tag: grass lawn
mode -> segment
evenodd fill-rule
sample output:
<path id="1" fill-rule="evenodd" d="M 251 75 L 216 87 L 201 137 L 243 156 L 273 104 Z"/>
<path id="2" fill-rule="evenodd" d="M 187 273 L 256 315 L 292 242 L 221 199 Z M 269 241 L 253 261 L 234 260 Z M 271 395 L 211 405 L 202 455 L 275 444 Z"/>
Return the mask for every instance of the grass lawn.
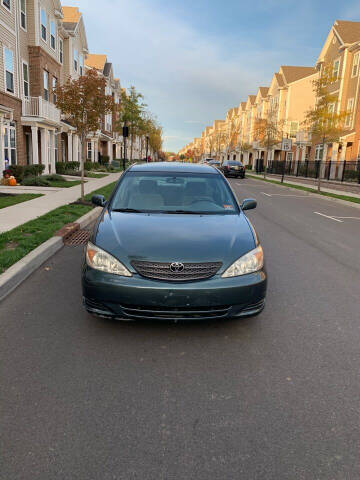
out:
<path id="1" fill-rule="evenodd" d="M 31 200 L 38 197 L 43 196 L 42 194 L 8 194 L 10 195 L 4 194 L 0 194 L 0 209 Z"/>
<path id="2" fill-rule="evenodd" d="M 109 173 L 101 173 L 87 172 L 86 175 L 86 177 L 91 178 L 103 178 L 109 175 L 107 174 Z"/>
<path id="3" fill-rule="evenodd" d="M 90 201 L 93 195 L 98 195 L 96 194 L 103 195 L 106 199 L 109 198 L 109 197 L 113 190 L 117 182 L 113 182 L 108 185 L 92 192 L 86 195 L 85 196 L 85 200 Z"/>
<path id="4" fill-rule="evenodd" d="M 0 274 L 48 239 L 52 237 L 54 233 L 66 224 L 75 221 L 80 217 L 90 211 L 93 207 L 85 205 L 65 205 L 54 210 L 36 219 L 30 221 L 5 233 L 0 234 Z M 94 194 L 103 194 L 107 199 L 117 182 L 114 182 L 92 193 Z M 86 196 L 90 199 L 92 194 Z"/>
<path id="5" fill-rule="evenodd" d="M 254 178 L 265 182 L 272 183 L 278 185 L 308 192 L 317 194 L 323 196 L 334 198 L 360 204 L 360 198 L 345 195 L 337 194 L 326 192 L 322 192 L 318 193 L 316 189 L 310 187 L 306 187 L 299 185 L 290 184 L 285 182 L 283 183 L 277 180 L 266 179 L 259 177 L 261 176 L 247 174 L 248 177 Z"/>
<path id="6" fill-rule="evenodd" d="M 67 180 L 59 181 L 55 180 L 51 180 L 49 181 L 50 185 L 48 186 L 52 187 L 63 188 L 69 188 L 80 184 L 81 182 L 81 180 L 71 180 L 65 181 Z"/>

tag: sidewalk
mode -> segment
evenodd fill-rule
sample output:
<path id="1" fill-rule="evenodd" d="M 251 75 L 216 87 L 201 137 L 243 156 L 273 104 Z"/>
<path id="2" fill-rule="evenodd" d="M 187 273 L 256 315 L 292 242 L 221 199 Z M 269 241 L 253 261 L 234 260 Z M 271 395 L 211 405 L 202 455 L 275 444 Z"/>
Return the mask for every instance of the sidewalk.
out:
<path id="1" fill-rule="evenodd" d="M 326 180 L 321 180 L 321 191 L 340 195 L 344 195 L 353 197 L 360 198 L 360 185 L 356 183 L 349 185 L 349 183 L 343 184 L 338 184 L 332 183 Z M 310 188 L 317 190 L 317 179 L 310 179 L 298 177 L 288 176 L 285 175 L 284 179 L 284 183 L 292 184 Z M 281 181 L 281 175 L 271 174 L 266 174 L 266 179 Z M 258 175 L 254 172 L 248 171 L 246 175 L 256 178 L 263 179 L 263 174 Z"/>
<path id="2" fill-rule="evenodd" d="M 76 201 L 80 196 L 80 184 L 73 187 L 61 189 L 52 189 L 49 191 L 48 187 L 36 187 L 36 193 L 43 193 L 46 195 L 41 197 L 22 203 L 5 208 L 0 210 L 0 233 L 8 231 L 33 219 L 43 215 L 59 207 Z M 121 173 L 112 173 L 101 179 L 88 178 L 84 186 L 85 190 L 85 194 L 89 193 L 120 179 Z M 8 193 L 24 193 L 20 187 L 3 187 L 11 189 Z M 34 187 L 31 187 L 25 191 L 31 194 Z"/>

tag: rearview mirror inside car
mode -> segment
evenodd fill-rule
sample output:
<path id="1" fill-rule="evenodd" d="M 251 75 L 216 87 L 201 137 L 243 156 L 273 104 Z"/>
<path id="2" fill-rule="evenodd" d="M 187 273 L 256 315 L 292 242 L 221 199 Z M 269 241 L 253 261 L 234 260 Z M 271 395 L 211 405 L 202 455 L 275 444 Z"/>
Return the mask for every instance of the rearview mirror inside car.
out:
<path id="1" fill-rule="evenodd" d="M 255 199 L 247 198 L 249 199 L 244 199 L 242 203 L 241 208 L 243 210 L 248 210 L 255 209 L 257 206 L 257 202 Z"/>
<path id="2" fill-rule="evenodd" d="M 102 195 L 93 195 L 92 198 L 92 203 L 95 205 L 102 207 L 104 207 L 106 203 L 105 197 Z"/>

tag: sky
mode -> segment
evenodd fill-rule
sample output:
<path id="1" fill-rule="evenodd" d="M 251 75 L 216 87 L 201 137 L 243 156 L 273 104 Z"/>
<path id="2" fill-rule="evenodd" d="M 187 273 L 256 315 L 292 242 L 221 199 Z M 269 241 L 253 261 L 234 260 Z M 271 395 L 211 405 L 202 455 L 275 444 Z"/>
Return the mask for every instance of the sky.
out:
<path id="1" fill-rule="evenodd" d="M 70 4 L 64 0 L 63 5 L 78 6 L 83 14 L 90 53 L 105 53 L 113 64 L 115 76 L 119 77 L 123 87 L 135 86 L 144 96 L 149 109 L 157 118 L 164 130 L 164 150 L 175 152 L 201 134 L 204 128 L 215 120 L 225 118 L 227 110 L 246 100 L 249 94 L 256 94 L 258 86 L 269 86 L 273 74 L 282 65 L 314 65 L 333 22 L 337 19 L 360 21 L 360 2 L 351 0 L 341 2 L 333 0 L 196 0 L 73 0 Z"/>

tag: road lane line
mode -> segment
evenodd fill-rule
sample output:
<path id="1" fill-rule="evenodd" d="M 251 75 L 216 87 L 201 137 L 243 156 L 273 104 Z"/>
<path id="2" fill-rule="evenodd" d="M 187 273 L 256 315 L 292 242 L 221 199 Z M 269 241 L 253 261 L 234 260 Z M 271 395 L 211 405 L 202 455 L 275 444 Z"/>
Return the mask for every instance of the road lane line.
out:
<path id="1" fill-rule="evenodd" d="M 343 221 L 337 218 L 335 218 L 331 216 L 326 215 L 319 212 L 313 212 L 313 213 L 324 217 L 332 220 L 335 221 L 342 223 L 344 223 Z"/>
<path id="2" fill-rule="evenodd" d="M 309 198 L 311 197 L 307 195 L 303 195 L 287 194 L 271 194 L 264 192 L 260 192 L 263 194 L 270 197 L 278 196 L 279 197 L 287 197 L 304 198 Z"/>
<path id="3" fill-rule="evenodd" d="M 334 218 L 345 219 L 351 219 L 360 220 L 360 217 L 344 216 L 334 216 Z"/>

